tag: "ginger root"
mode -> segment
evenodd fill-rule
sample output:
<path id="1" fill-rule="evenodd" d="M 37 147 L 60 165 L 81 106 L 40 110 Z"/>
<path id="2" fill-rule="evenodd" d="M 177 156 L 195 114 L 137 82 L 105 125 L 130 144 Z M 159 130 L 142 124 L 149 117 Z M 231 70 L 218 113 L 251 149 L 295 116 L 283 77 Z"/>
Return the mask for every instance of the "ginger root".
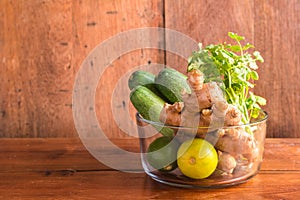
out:
<path id="1" fill-rule="evenodd" d="M 189 84 L 194 91 L 198 91 L 202 89 L 204 81 L 204 74 L 199 70 L 191 70 L 188 74 L 188 79 L 187 79 Z"/>
<path id="2" fill-rule="evenodd" d="M 172 105 L 170 104 L 165 104 L 163 111 L 161 113 L 160 120 L 165 123 L 171 125 L 177 126 L 182 125 L 197 126 L 202 127 L 197 130 L 198 137 L 204 137 L 207 132 L 210 132 L 224 126 L 228 126 L 237 125 L 241 123 L 241 114 L 238 109 L 233 106 L 228 104 L 225 99 L 222 91 L 218 84 L 215 82 L 204 83 L 204 76 L 202 72 L 198 70 L 192 70 L 188 73 L 188 77 L 187 81 L 194 92 L 190 94 L 186 93 L 183 94 L 183 102 L 177 102 Z M 195 121 L 195 116 L 198 121 Z"/>
<path id="3" fill-rule="evenodd" d="M 191 105 L 191 109 L 188 109 L 189 111 L 194 110 L 194 113 L 196 110 L 201 113 L 201 116 L 199 126 L 213 126 L 219 125 L 224 123 L 225 126 L 238 125 L 241 121 L 241 114 L 238 109 L 233 106 L 228 104 L 225 99 L 222 90 L 216 82 L 212 82 L 204 83 L 204 76 L 202 72 L 198 70 L 194 69 L 189 72 L 187 81 L 193 90 L 196 96 L 197 102 L 190 96 L 194 94 L 188 94 L 184 95 L 184 101 L 187 108 Z M 198 108 L 197 110 L 194 105 L 198 103 Z M 210 111 L 206 110 L 210 108 Z"/>
<path id="4" fill-rule="evenodd" d="M 253 136 L 242 129 L 232 128 L 228 128 L 230 129 L 222 129 L 218 132 L 219 136 L 219 137 L 215 145 L 217 149 L 230 154 L 236 158 L 241 157 L 241 155 L 246 158 L 250 161 L 256 159 L 257 155 L 256 149 L 257 145 Z"/>
<path id="5" fill-rule="evenodd" d="M 217 169 L 218 169 L 228 174 L 232 174 L 233 172 L 233 171 L 237 165 L 237 163 L 234 157 L 228 153 L 220 151 L 218 151 L 218 162 Z"/>
<path id="6" fill-rule="evenodd" d="M 184 103 L 182 102 L 174 102 L 176 103 L 172 104 L 165 103 L 163 108 L 160 114 L 160 121 L 166 124 L 175 126 L 179 126 L 181 123 L 181 113 L 183 109 L 184 105 Z"/>
<path id="7" fill-rule="evenodd" d="M 240 123 L 241 125 L 242 115 L 238 109 L 234 106 L 229 104 L 228 107 L 227 112 L 226 110 L 225 121 L 225 126 L 231 126 L 240 125 Z"/>
<path id="8" fill-rule="evenodd" d="M 209 108 L 212 106 L 211 99 L 209 93 L 209 89 L 208 85 L 204 83 L 204 76 L 202 72 L 198 70 L 193 70 L 188 73 L 188 80 L 187 78 L 188 83 L 193 91 L 193 93 L 191 94 L 186 94 L 188 93 L 183 94 L 183 100 L 187 105 L 192 107 L 192 109 L 187 108 L 188 110 L 193 111 L 201 111 L 202 109 Z"/>
<path id="9" fill-rule="evenodd" d="M 196 136 L 204 139 L 211 140 L 210 142 L 214 144 L 219 153 L 219 169 L 227 173 L 231 173 L 237 164 L 237 160 L 243 160 L 246 158 L 247 162 L 252 162 L 257 156 L 257 145 L 253 136 L 240 128 L 222 128 L 225 126 L 233 126 L 241 124 L 242 115 L 239 110 L 235 106 L 228 104 L 219 85 L 215 82 L 204 83 L 203 73 L 198 70 L 193 70 L 187 74 L 189 75 L 187 81 L 194 92 L 190 94 L 183 94 L 183 102 L 176 102 L 172 104 L 165 103 L 164 107 L 160 115 L 160 120 L 164 123 L 170 125 L 177 126 L 200 127 L 194 131 L 196 131 Z"/>
<path id="10" fill-rule="evenodd" d="M 194 69 L 195 70 L 191 70 L 188 74 L 188 80 L 187 78 L 188 83 L 194 92 L 194 94 L 184 94 L 183 97 L 183 101 L 187 103 L 188 106 L 191 105 L 197 104 L 199 112 L 203 109 L 211 108 L 214 103 L 219 102 L 226 102 L 225 100 L 221 89 L 216 82 L 214 82 L 204 83 L 204 76 L 202 72 L 198 70 Z M 196 97 L 197 103 L 195 102 L 195 98 L 190 98 L 194 96 L 192 95 L 196 95 Z M 192 100 L 193 102 L 190 101 Z"/>

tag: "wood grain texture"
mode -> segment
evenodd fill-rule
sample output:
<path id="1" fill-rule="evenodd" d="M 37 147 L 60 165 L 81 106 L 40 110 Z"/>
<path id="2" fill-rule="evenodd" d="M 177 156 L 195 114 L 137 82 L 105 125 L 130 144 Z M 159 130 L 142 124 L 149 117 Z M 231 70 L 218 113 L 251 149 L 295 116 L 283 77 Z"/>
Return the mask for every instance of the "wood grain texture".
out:
<path id="1" fill-rule="evenodd" d="M 174 4 L 172 0 L 165 0 L 165 27 L 168 28 L 179 31 L 181 33 L 186 35 L 195 40 L 196 43 L 201 43 L 205 46 L 211 44 L 223 43 L 227 38 L 227 34 L 229 31 L 241 33 L 251 41 L 253 41 L 253 23 L 254 19 L 253 8 L 253 1 L 251 0 L 240 1 L 236 0 L 220 1 L 216 4 L 216 1 L 210 0 L 204 0 L 196 1 L 198 0 L 189 1 L 181 0 Z M 167 53 L 166 60 L 166 64 L 179 70 L 182 72 L 186 72 L 187 60 L 179 57 L 171 53 Z M 166 37 L 166 44 L 167 46 L 177 42 L 176 39 Z M 191 51 L 198 50 L 198 46 L 192 50 L 188 49 L 187 55 L 191 55 Z M 183 48 L 185 44 L 180 44 L 177 48 Z"/>
<path id="2" fill-rule="evenodd" d="M 0 152 L 1 150 L 0 159 L 1 166 L 0 171 L 8 173 L 15 172 L 28 172 L 33 171 L 47 173 L 55 172 L 75 171 L 98 170 L 108 170 L 110 168 L 101 163 L 89 154 L 87 150 L 80 140 L 76 138 L 37 138 L 33 139 L 29 138 L 14 139 L 8 138 L 2 138 L 0 141 Z M 114 144 L 127 151 L 134 152 L 139 152 L 138 144 L 138 140 L 126 139 L 120 139 L 112 141 Z M 109 150 L 109 148 L 103 146 L 103 149 Z"/>
<path id="3" fill-rule="evenodd" d="M 136 0 L 122 0 L 53 1 L 22 0 L 18 1 L 2 0 L 0 4 L 0 119 L 0 137 L 77 137 L 72 114 L 72 92 L 75 79 L 82 63 L 86 57 L 97 45 L 119 33 L 136 28 L 151 27 L 164 27 L 178 31 L 203 44 L 216 43 L 227 41 L 227 31 L 233 31 L 245 36 L 248 42 L 253 43 L 265 58 L 265 63 L 260 65 L 260 79 L 257 83 L 256 93 L 268 98 L 268 104 L 265 108 L 270 114 L 267 137 L 299 137 L 300 118 L 299 120 L 300 88 L 297 77 L 300 73 L 299 69 L 299 14 L 300 4 L 298 0 L 267 1 L 251 0 L 232 0 L 224 1 L 204 0 L 192 1 L 180 0 L 175 3 L 171 0 L 140 1 Z M 95 109 L 98 122 L 110 138 L 125 138 L 129 136 L 120 128 L 120 123 L 115 121 L 111 108 L 111 99 L 118 80 L 135 67 L 143 65 L 150 65 L 154 63 L 166 64 L 184 72 L 186 67 L 186 60 L 181 57 L 169 52 L 165 53 L 160 50 L 140 49 L 121 56 L 110 65 L 105 72 L 104 78 L 99 81 L 95 95 L 95 105 L 90 109 Z M 120 118 L 129 116 L 124 115 L 124 106 L 131 106 L 131 117 L 133 117 L 132 105 L 128 101 L 128 90 L 124 89 L 118 95 L 116 109 L 120 114 Z M 161 45 L 167 48 L 173 45 L 184 48 L 182 44 L 167 35 L 156 36 L 161 39 Z M 123 126 L 130 125 L 124 122 Z M 185 53 L 190 53 L 188 48 Z"/>
<path id="4" fill-rule="evenodd" d="M 298 80 L 300 73 L 300 39 L 300 2 L 297 0 L 285 1 L 255 1 L 255 41 L 256 47 L 261 51 L 266 61 L 259 70 L 260 76 L 259 86 L 256 92 L 268 98 L 268 104 L 265 109 L 270 113 L 268 136 L 275 137 L 299 137 L 299 132 L 300 122 L 299 118 L 300 112 L 299 106 L 300 102 L 300 85 Z"/>
<path id="5" fill-rule="evenodd" d="M 5 0 L 0 2 L 0 45 L 1 72 L 0 77 L 1 82 L 0 111 L 0 137 L 77 137 L 72 114 L 72 93 L 74 81 L 81 64 L 92 49 L 105 40 L 120 32 L 135 28 L 147 27 L 151 26 L 156 27 L 162 26 L 163 4 L 159 1 L 137 1 L 133 0 L 123 1 L 99 1 L 95 0 L 83 1 L 20 1 L 16 2 Z M 133 52 L 129 57 L 118 60 L 117 67 L 113 67 L 106 73 L 110 75 L 99 83 L 97 102 L 101 102 L 100 109 L 99 119 L 111 137 L 118 137 L 123 134 L 113 121 L 110 109 L 110 98 L 116 82 L 120 76 L 134 66 L 143 65 L 150 63 L 163 62 L 164 52 L 141 50 Z"/>
<path id="6" fill-rule="evenodd" d="M 265 151 L 265 158 L 261 170 L 256 176 L 245 183 L 232 187 L 220 189 L 182 189 L 165 185 L 154 181 L 144 173 L 125 173 L 108 168 L 91 157 L 86 151 L 77 139 L 66 138 L 46 139 L 2 139 L 0 141 L 0 168 L 0 199 L 7 199 L 120 199 L 221 199 L 281 199 L 298 200 L 300 196 L 299 194 L 300 180 L 300 156 L 299 152 L 300 146 L 300 139 L 274 139 L 270 138 L 266 140 Z M 130 140 L 125 139 L 122 141 L 116 140 L 117 144 L 121 147 L 128 150 L 134 151 L 136 150 L 131 144 Z"/>
<path id="7" fill-rule="evenodd" d="M 61 137 L 69 136 L 74 130 L 72 125 L 71 110 L 71 102 L 72 84 L 74 76 L 73 69 L 71 65 L 72 57 L 72 1 L 38 1 L 34 0 L 24 1 L 5 1 L 0 1 L 1 24 L 0 39 L 1 43 L 0 48 L 1 69 L 0 82 L 1 80 L 0 95 L 0 135 L 3 137 L 44 137 L 43 130 L 48 130 L 48 136 L 58 136 L 58 130 Z"/>
<path id="8" fill-rule="evenodd" d="M 0 172 L 4 173 L 23 172 L 42 172 L 47 173 L 53 171 L 66 171 L 109 170 L 111 169 L 95 159 L 89 153 L 79 139 L 73 138 L 24 138 L 20 139 L 16 138 L 0 138 Z M 279 139 L 267 138 L 265 143 L 264 160 L 262 164 L 261 171 L 268 171 L 279 170 L 286 171 L 300 171 L 300 157 L 299 153 L 300 143 L 300 139 Z M 138 139 L 125 139 L 116 139 L 110 140 L 118 147 L 130 152 L 139 152 L 139 143 Z M 111 147 L 107 147 L 103 146 L 103 150 L 109 152 Z M 133 169 L 124 169 L 128 171 Z M 128 160 L 123 162 L 129 162 Z"/>
<path id="9" fill-rule="evenodd" d="M 119 33 L 127 31 L 131 29 L 151 27 L 161 27 L 163 21 L 162 17 L 163 9 L 163 4 L 159 1 L 135 1 L 129 0 L 127 1 L 103 1 L 75 2 L 73 7 L 74 29 L 75 38 L 74 45 L 74 56 L 73 65 L 79 68 L 82 61 L 92 49 L 105 40 L 110 39 Z M 113 93 L 119 80 L 135 68 L 139 66 L 149 66 L 153 63 L 164 63 L 164 52 L 159 50 L 139 49 L 131 49 L 133 50 L 123 55 L 119 55 L 113 62 L 108 64 L 98 83 L 95 94 L 95 105 L 91 105 L 89 109 L 93 109 L 96 113 L 99 125 L 103 131 L 109 138 L 116 138 L 129 137 L 126 132 L 119 128 L 120 122 L 124 119 L 129 117 L 123 112 L 129 105 L 129 90 L 127 86 L 127 79 L 124 83 L 120 92 L 116 98 L 116 102 L 112 101 Z M 115 111 L 121 120 L 116 122 L 112 112 L 112 107 L 116 109 Z M 135 38 L 128 38 L 128 43 L 135 42 Z M 103 55 L 96 55 L 95 59 L 101 59 Z M 80 119 L 80 115 L 78 120 L 88 120 L 84 116 Z M 103 67 L 101 66 L 91 66 L 95 64 L 91 63 L 89 67 Z M 163 38 L 163 34 L 159 34 L 158 39 Z M 132 109 L 131 115 L 133 119 L 133 109 Z M 86 75 L 88 81 L 91 78 Z M 118 48 L 125 48 L 120 45 Z"/>
<path id="10" fill-rule="evenodd" d="M 73 199 L 134 199 L 220 199 L 232 199 L 236 200 L 243 199 L 247 200 L 256 199 L 265 199 L 270 200 L 279 199 L 298 200 L 300 196 L 299 191 L 300 184 L 299 180 L 300 172 L 280 173 L 260 173 L 246 183 L 233 187 L 221 189 L 200 189 L 196 190 L 188 189 L 181 189 L 174 187 L 164 185 L 156 182 L 149 177 L 142 173 L 125 173 L 113 171 L 102 171 L 100 172 L 62 173 L 55 173 L 46 175 L 41 173 L 21 173 L 7 174 L 0 173 L 2 178 L 0 181 L 0 198 L 5 199 Z"/>
<path id="11" fill-rule="evenodd" d="M 247 0 L 243 1 L 233 0 L 216 2 L 212 0 L 190 1 L 180 0 L 175 4 L 170 0 L 165 0 L 165 27 L 177 30 L 206 45 L 211 43 L 228 42 L 233 42 L 228 39 L 227 34 L 230 30 L 246 37 L 247 41 L 255 45 L 256 49 L 260 51 L 265 60 L 263 64 L 259 63 L 260 69 L 259 68 L 260 80 L 256 83 L 257 87 L 255 91 L 258 95 L 264 96 L 268 101 L 268 105 L 263 108 L 270 114 L 268 125 L 267 137 L 299 137 L 300 119 L 299 121 L 300 87 L 298 81 L 298 77 L 300 73 L 299 62 L 300 47 L 299 38 L 299 16 L 300 4 L 298 0 L 268 1 L 259 1 Z M 170 66 L 178 69 L 184 71 L 187 65 L 187 61 L 172 54 L 167 54 L 166 63 Z M 170 42 L 166 41 L 167 46 Z"/>

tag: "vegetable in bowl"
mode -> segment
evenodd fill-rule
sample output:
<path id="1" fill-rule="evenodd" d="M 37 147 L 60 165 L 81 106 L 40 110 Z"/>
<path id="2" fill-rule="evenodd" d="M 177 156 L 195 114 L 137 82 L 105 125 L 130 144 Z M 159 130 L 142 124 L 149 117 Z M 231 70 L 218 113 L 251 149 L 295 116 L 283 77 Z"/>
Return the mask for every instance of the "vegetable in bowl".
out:
<path id="1" fill-rule="evenodd" d="M 202 48 L 201 43 L 199 46 L 199 51 L 193 52 L 192 56 L 188 58 L 188 72 L 196 69 L 201 71 L 204 75 L 204 82 L 208 82 L 215 81 L 220 83 L 221 87 L 226 94 L 225 96 L 228 103 L 237 107 L 242 114 L 242 123 L 249 123 L 251 118 L 257 118 L 261 109 L 266 103 L 265 99 L 249 91 L 249 90 L 255 86 L 251 81 L 254 81 L 259 79 L 258 73 L 256 71 L 258 68 L 257 61 L 264 62 L 263 58 L 258 51 L 254 51 L 252 55 L 247 50 L 255 47 L 251 44 L 247 43 L 246 45 L 242 45 L 241 42 L 245 38 L 229 31 L 228 36 L 236 41 L 237 45 L 225 44 L 227 43 L 214 45 L 212 44 Z"/>
<path id="2" fill-rule="evenodd" d="M 199 50 L 192 53 L 188 60 L 187 67 L 187 73 L 183 74 L 176 70 L 168 67 L 161 70 L 157 75 L 151 74 L 147 77 L 147 85 L 142 85 L 146 81 L 137 80 L 143 76 L 136 76 L 136 72 L 129 78 L 129 85 L 137 84 L 131 91 L 131 102 L 142 117 L 156 128 L 163 136 L 177 140 L 177 134 L 184 134 L 189 137 L 178 142 L 182 145 L 193 136 L 199 141 L 204 140 L 212 145 L 217 156 L 214 156 L 210 163 L 215 163 L 209 172 L 204 172 L 205 176 L 191 175 L 186 164 L 195 164 L 189 160 L 178 164 L 180 173 L 190 178 L 201 179 L 220 176 L 233 175 L 240 176 L 253 173 L 252 166 L 257 166 L 262 159 L 262 139 L 256 134 L 260 132 L 265 133 L 265 126 L 252 124 L 252 120 L 260 122 L 267 119 L 267 114 L 260 108 L 267 103 L 264 98 L 254 94 L 251 90 L 255 86 L 254 81 L 258 80 L 257 66 L 256 61 L 263 62 L 263 58 L 257 50 L 251 53 L 250 49 L 255 47 L 251 44 L 241 45 L 245 37 L 229 32 L 229 37 L 235 41 L 236 45 L 226 44 L 212 44 L 203 48 L 199 43 Z M 197 153 L 201 145 L 195 145 L 194 150 L 188 154 L 189 158 L 195 158 L 200 157 Z M 208 170 L 203 163 L 198 164 L 197 171 Z M 176 162 L 183 160 L 179 155 Z M 185 131 L 177 131 L 184 127 Z M 188 131 L 196 128 L 196 132 Z M 162 173 L 171 173 L 158 170 Z M 151 163 L 156 162 L 151 159 Z M 175 169 L 173 173 L 178 173 Z"/>

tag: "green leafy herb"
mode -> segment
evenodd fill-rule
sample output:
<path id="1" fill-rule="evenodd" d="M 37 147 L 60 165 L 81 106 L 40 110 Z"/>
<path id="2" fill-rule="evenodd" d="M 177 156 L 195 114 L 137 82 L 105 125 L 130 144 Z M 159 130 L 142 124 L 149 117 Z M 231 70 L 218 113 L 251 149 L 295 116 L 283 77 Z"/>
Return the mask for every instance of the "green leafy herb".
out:
<path id="1" fill-rule="evenodd" d="M 266 100 L 262 97 L 258 96 L 252 92 L 248 91 L 256 85 L 252 82 L 259 79 L 258 73 L 254 70 L 258 70 L 257 61 L 263 62 L 264 60 L 258 51 L 254 51 L 251 55 L 247 50 L 254 47 L 253 45 L 248 43 L 244 45 L 240 44 L 245 38 L 229 31 L 228 36 L 237 43 L 234 45 L 224 43 L 215 45 L 212 44 L 207 46 L 203 49 L 201 43 L 199 46 L 199 51 L 194 52 L 188 61 L 188 71 L 194 69 L 198 69 L 204 73 L 205 77 L 205 82 L 215 81 L 219 82 L 226 95 L 227 102 L 236 106 L 242 112 L 242 123 L 249 123 L 251 118 L 257 118 L 261 109 L 261 106 L 266 104 Z"/>

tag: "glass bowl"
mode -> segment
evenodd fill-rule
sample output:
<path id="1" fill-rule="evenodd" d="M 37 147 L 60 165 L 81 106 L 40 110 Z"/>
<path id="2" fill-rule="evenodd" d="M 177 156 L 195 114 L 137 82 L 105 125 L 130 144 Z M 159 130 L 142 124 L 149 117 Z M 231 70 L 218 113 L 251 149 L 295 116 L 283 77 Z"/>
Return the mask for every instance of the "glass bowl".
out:
<path id="1" fill-rule="evenodd" d="M 147 120 L 143 118 L 137 113 L 136 116 L 140 145 L 142 163 L 144 170 L 150 177 L 159 182 L 178 187 L 201 188 L 214 188 L 231 186 L 245 182 L 257 174 L 260 168 L 263 159 L 264 143 L 266 135 L 266 123 L 269 115 L 264 111 L 261 111 L 259 117 L 247 124 L 236 126 L 214 128 L 204 127 L 194 127 L 172 126 Z M 218 164 L 211 175 L 205 178 L 199 179 L 190 178 L 183 174 L 178 167 L 170 171 L 166 170 L 162 170 L 158 167 L 154 167 L 149 162 L 147 154 L 149 154 L 149 145 L 155 140 L 160 137 L 164 137 L 166 128 L 174 133 L 168 136 L 172 142 L 178 143 L 180 145 L 185 141 L 197 138 L 201 138 L 212 144 L 218 155 Z M 178 154 L 174 161 L 176 165 L 177 163 Z"/>

